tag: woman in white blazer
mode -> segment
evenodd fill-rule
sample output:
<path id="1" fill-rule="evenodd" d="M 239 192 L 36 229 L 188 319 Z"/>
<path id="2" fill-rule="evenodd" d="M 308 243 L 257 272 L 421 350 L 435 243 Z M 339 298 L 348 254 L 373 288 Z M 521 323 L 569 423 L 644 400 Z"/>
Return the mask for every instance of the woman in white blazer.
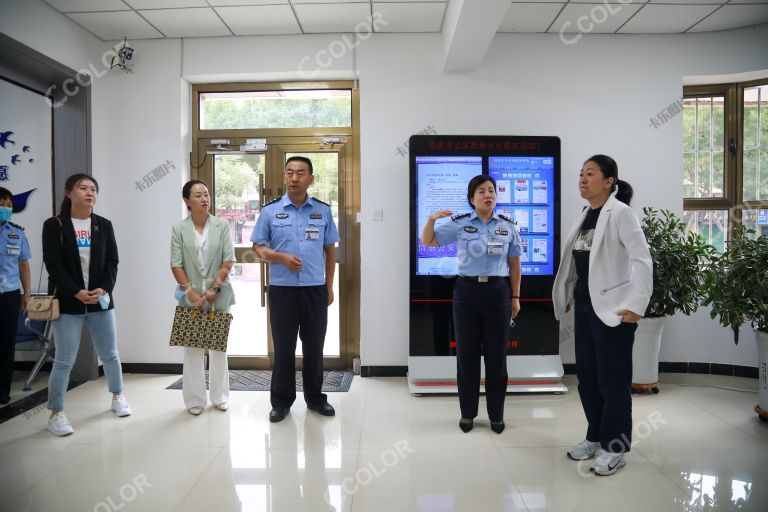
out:
<path id="1" fill-rule="evenodd" d="M 210 198 L 206 183 L 192 179 L 183 186 L 182 195 L 191 215 L 173 225 L 171 245 L 171 270 L 179 286 L 177 298 L 181 307 L 201 307 L 207 304 L 213 306 L 218 311 L 225 311 L 235 302 L 229 275 L 235 260 L 234 248 L 228 222 L 209 214 Z M 188 412 L 193 415 L 199 415 L 207 404 L 203 349 L 184 347 L 183 398 Z M 217 409 L 224 411 L 228 410 L 229 388 L 229 378 L 226 352 L 209 350 L 210 370 L 210 399 Z"/>
<path id="2" fill-rule="evenodd" d="M 584 163 L 580 173 L 579 185 L 580 195 L 589 202 L 571 228 L 565 242 L 559 270 L 554 282 L 553 299 L 555 314 L 559 321 L 573 306 L 575 317 L 575 348 L 579 393 L 588 423 L 586 438 L 567 453 L 570 459 L 582 461 L 597 457 L 589 469 L 598 475 L 610 475 L 626 464 L 624 454 L 630 450 L 632 423 L 631 381 L 632 377 L 632 348 L 637 322 L 644 314 L 652 293 L 652 261 L 637 213 L 629 206 L 633 188 L 626 182 L 618 179 L 618 166 L 612 158 L 604 155 L 595 155 Z"/>

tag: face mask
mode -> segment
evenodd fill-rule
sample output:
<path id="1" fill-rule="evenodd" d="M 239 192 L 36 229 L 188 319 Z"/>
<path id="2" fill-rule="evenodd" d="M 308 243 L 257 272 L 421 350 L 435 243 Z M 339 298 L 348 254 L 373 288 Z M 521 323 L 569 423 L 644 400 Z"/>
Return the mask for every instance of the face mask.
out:
<path id="1" fill-rule="evenodd" d="M 175 297 L 177 301 L 182 301 L 186 296 L 186 295 L 185 291 L 180 288 L 182 287 L 177 287 L 175 293 Z"/>
<path id="2" fill-rule="evenodd" d="M 11 217 L 13 212 L 12 208 L 8 207 L 0 207 L 0 222 L 7 222 Z"/>
<path id="3" fill-rule="evenodd" d="M 100 296 L 98 300 L 100 307 L 104 310 L 108 309 L 111 301 L 110 297 L 108 293 L 104 293 L 106 294 Z"/>

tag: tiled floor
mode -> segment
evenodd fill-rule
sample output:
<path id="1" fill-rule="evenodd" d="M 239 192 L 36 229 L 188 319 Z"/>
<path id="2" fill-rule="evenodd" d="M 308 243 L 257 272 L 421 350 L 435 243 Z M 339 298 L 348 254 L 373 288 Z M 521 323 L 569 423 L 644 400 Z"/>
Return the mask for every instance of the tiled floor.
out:
<path id="1" fill-rule="evenodd" d="M 67 394 L 66 411 L 76 431 L 71 437 L 55 438 L 45 431 L 47 412 L 41 406 L 0 425 L 0 510 L 6 511 L 281 511 L 507 511 L 643 511 L 768 510 L 768 424 L 759 422 L 752 409 L 756 402 L 756 380 L 713 376 L 665 374 L 661 394 L 634 396 L 635 435 L 628 465 L 613 477 L 597 477 L 564 456 L 567 448 L 584 437 L 585 424 L 573 378 L 565 378 L 571 391 L 564 395 L 509 395 L 506 402 L 507 429 L 501 436 L 491 432 L 485 416 L 468 435 L 457 429 L 458 405 L 456 396 L 411 397 L 404 378 L 355 378 L 350 392 L 329 394 L 338 416 L 329 419 L 307 411 L 300 398 L 285 421 L 270 425 L 267 392 L 231 392 L 231 409 L 225 413 L 209 408 L 198 418 L 184 412 L 180 391 L 164 390 L 178 376 L 126 375 L 126 394 L 136 414 L 119 420 L 110 411 L 105 379 L 82 385 Z"/>

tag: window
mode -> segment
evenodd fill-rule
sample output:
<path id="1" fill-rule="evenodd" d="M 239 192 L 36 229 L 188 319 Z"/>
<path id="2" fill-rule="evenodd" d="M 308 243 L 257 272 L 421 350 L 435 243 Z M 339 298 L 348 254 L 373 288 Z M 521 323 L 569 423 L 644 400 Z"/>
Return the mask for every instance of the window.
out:
<path id="1" fill-rule="evenodd" d="M 743 223 L 758 234 L 768 233 L 768 220 L 765 215 L 768 210 L 768 81 L 764 79 L 756 82 L 684 87 L 683 114 L 684 143 L 683 149 L 684 221 L 689 231 L 698 233 L 719 250 L 723 250 L 733 225 Z"/>
<path id="2" fill-rule="evenodd" d="M 768 201 L 768 85 L 744 88 L 743 109 L 744 113 L 743 140 L 743 199 L 747 201 Z"/>
<path id="3" fill-rule="evenodd" d="M 289 128 L 352 127 L 352 91 L 341 89 L 309 89 L 297 90 L 207 92 L 199 94 L 199 128 L 203 130 L 218 129 L 264 129 Z"/>

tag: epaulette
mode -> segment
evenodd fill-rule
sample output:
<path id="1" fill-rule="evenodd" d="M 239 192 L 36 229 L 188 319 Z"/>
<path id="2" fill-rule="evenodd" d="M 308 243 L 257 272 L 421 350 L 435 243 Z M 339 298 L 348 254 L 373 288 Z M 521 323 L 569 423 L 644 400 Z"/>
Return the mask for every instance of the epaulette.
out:
<path id="1" fill-rule="evenodd" d="M 262 205 L 262 208 L 266 207 L 279 201 L 283 198 L 282 197 L 278 197 Z"/>
<path id="2" fill-rule="evenodd" d="M 452 221 L 457 221 L 463 218 L 469 217 L 471 215 L 471 211 L 466 213 L 454 215 L 451 217 Z"/>
<path id="3" fill-rule="evenodd" d="M 504 215 L 500 214 L 497 216 L 501 219 L 511 223 L 514 225 L 517 225 L 517 222 L 509 217 L 508 217 Z"/>
<path id="4" fill-rule="evenodd" d="M 19 229 L 22 230 L 26 229 L 25 228 L 19 225 L 9 221 L 8 222 L 9 225 Z"/>
<path id="5" fill-rule="evenodd" d="M 312 197 L 312 200 L 315 201 L 316 201 L 329 207 L 330 209 L 331 205 L 315 197 Z"/>

